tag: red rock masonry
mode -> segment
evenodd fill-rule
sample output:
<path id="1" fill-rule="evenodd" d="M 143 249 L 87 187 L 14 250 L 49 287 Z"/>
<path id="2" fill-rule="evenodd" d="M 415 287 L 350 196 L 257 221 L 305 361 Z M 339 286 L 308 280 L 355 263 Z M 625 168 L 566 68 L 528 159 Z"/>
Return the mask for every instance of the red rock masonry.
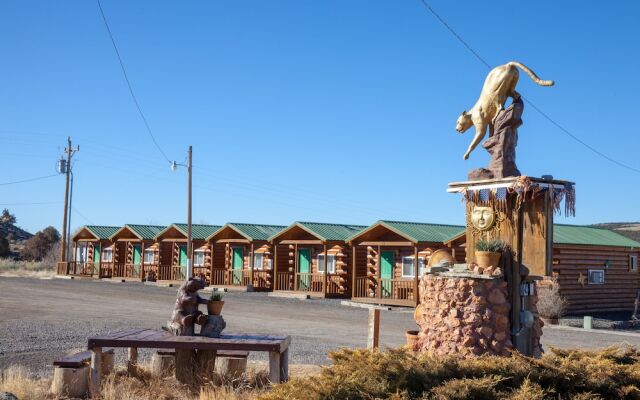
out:
<path id="1" fill-rule="evenodd" d="M 444 277 L 432 275 L 424 275 L 420 282 L 421 306 L 421 314 L 416 317 L 420 330 L 418 341 L 419 351 L 439 355 L 456 355 L 467 357 L 485 354 L 501 355 L 506 356 L 513 347 L 510 337 L 510 325 L 509 314 L 511 306 L 508 300 L 507 283 L 499 279 L 479 279 L 464 277 Z"/>

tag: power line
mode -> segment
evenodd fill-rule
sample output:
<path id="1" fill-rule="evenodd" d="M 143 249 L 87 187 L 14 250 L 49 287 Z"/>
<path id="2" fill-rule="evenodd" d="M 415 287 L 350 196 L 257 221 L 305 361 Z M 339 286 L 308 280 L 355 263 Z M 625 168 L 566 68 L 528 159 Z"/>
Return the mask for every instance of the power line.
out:
<path id="1" fill-rule="evenodd" d="M 101 4 L 100 0 L 96 0 L 103 21 L 118 59 L 125 80 L 129 91 L 134 103 L 150 137 L 155 146 L 165 159 L 167 162 L 171 163 L 171 161 L 163 150 L 159 145 L 144 114 L 132 87 L 121 56 L 110 28 L 105 14 Z"/>
<path id="2" fill-rule="evenodd" d="M 13 206 L 32 205 L 43 205 L 54 204 L 58 204 L 61 202 L 57 201 L 50 201 L 46 202 L 28 202 L 8 203 L 0 203 L 0 206 Z"/>
<path id="3" fill-rule="evenodd" d="M 1 186 L 24 183 L 29 182 L 41 180 L 49 178 L 56 176 L 58 176 L 57 172 L 56 174 L 32 178 L 16 181 L 0 183 L 0 187 Z"/>
<path id="4" fill-rule="evenodd" d="M 556 127 L 562 132 L 597 155 L 621 167 L 640 174 L 640 170 L 617 160 L 603 153 L 579 138 L 554 120 L 532 102 L 523 96 L 520 96 L 542 116 Z M 490 64 L 482 57 L 435 11 L 426 0 L 420 0 L 421 2 L 430 12 L 451 34 L 485 66 L 489 69 L 491 69 Z"/>

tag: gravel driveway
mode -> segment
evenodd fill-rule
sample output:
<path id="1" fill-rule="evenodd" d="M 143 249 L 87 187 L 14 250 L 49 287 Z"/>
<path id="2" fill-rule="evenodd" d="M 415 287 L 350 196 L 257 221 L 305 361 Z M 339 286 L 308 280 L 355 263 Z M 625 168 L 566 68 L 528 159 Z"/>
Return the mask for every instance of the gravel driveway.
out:
<path id="1" fill-rule="evenodd" d="M 175 297 L 176 288 L 148 286 L 138 283 L 115 283 L 103 281 L 52 279 L 10 278 L 0 277 L 0 370 L 12 364 L 25 365 L 39 375 L 50 374 L 52 360 L 74 349 L 85 348 L 87 337 L 115 330 L 134 327 L 157 329 L 164 325 L 171 313 Z M 287 334 L 292 335 L 291 362 L 298 364 L 328 364 L 327 351 L 344 347 L 363 347 L 366 343 L 368 310 L 361 308 L 342 306 L 335 300 L 301 300 L 270 297 L 263 293 L 230 292 L 226 294 L 223 314 L 227 323 L 226 332 L 254 332 Z M 588 332 L 555 328 L 545 328 L 543 342 L 544 346 L 596 348 L 625 343 L 640 346 L 640 335 L 621 336 L 604 332 Z M 416 327 L 410 310 L 400 309 L 381 313 L 381 346 L 397 346 L 404 343 L 404 332 Z M 260 355 L 251 355 L 257 359 L 265 359 Z M 143 358 L 150 356 L 147 352 L 142 354 Z"/>

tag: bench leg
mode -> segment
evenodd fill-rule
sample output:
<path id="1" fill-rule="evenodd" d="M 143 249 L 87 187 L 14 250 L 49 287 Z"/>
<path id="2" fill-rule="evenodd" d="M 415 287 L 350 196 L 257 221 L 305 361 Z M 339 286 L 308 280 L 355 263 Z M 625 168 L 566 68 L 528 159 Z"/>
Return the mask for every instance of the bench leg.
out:
<path id="1" fill-rule="evenodd" d="M 127 370 L 129 374 L 133 374 L 135 373 L 138 359 L 138 348 L 132 347 L 128 349 L 128 355 Z"/>
<path id="2" fill-rule="evenodd" d="M 285 382 L 289 380 L 288 371 L 288 360 L 289 350 L 287 349 L 282 353 L 280 355 L 280 360 L 281 378 L 280 376 L 281 382 Z"/>
<path id="3" fill-rule="evenodd" d="M 281 377 L 281 354 L 278 352 L 269 352 L 269 379 L 271 383 L 276 384 L 282 382 Z"/>
<path id="4" fill-rule="evenodd" d="M 98 398 L 100 395 L 101 375 L 102 365 L 102 348 L 98 347 L 91 349 L 92 352 L 90 368 L 90 375 L 89 390 L 91 398 Z"/>
<path id="5" fill-rule="evenodd" d="M 193 381 L 193 377 L 195 370 L 196 354 L 194 350 L 182 349 L 176 349 L 175 354 L 175 376 L 178 381 L 182 383 L 188 384 Z"/>

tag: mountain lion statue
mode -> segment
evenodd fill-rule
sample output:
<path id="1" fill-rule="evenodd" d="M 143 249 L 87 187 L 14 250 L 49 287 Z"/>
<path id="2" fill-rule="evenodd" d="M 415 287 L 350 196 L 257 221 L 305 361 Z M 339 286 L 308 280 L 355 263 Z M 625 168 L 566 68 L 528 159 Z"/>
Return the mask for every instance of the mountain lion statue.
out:
<path id="1" fill-rule="evenodd" d="M 465 154 L 464 159 L 468 159 L 470 154 L 482 140 L 485 137 L 487 126 L 490 130 L 490 136 L 493 136 L 493 126 L 494 120 L 500 111 L 504 110 L 504 105 L 508 97 L 515 99 L 520 98 L 520 94 L 515 90 L 519 77 L 519 73 L 518 68 L 522 69 L 537 84 L 543 86 L 552 86 L 555 81 L 547 80 L 541 80 L 531 69 L 519 62 L 512 61 L 494 68 L 489 73 L 485 81 L 479 98 L 475 105 L 468 112 L 464 110 L 456 122 L 456 131 L 463 133 L 473 125 L 475 127 L 476 133 Z"/>

